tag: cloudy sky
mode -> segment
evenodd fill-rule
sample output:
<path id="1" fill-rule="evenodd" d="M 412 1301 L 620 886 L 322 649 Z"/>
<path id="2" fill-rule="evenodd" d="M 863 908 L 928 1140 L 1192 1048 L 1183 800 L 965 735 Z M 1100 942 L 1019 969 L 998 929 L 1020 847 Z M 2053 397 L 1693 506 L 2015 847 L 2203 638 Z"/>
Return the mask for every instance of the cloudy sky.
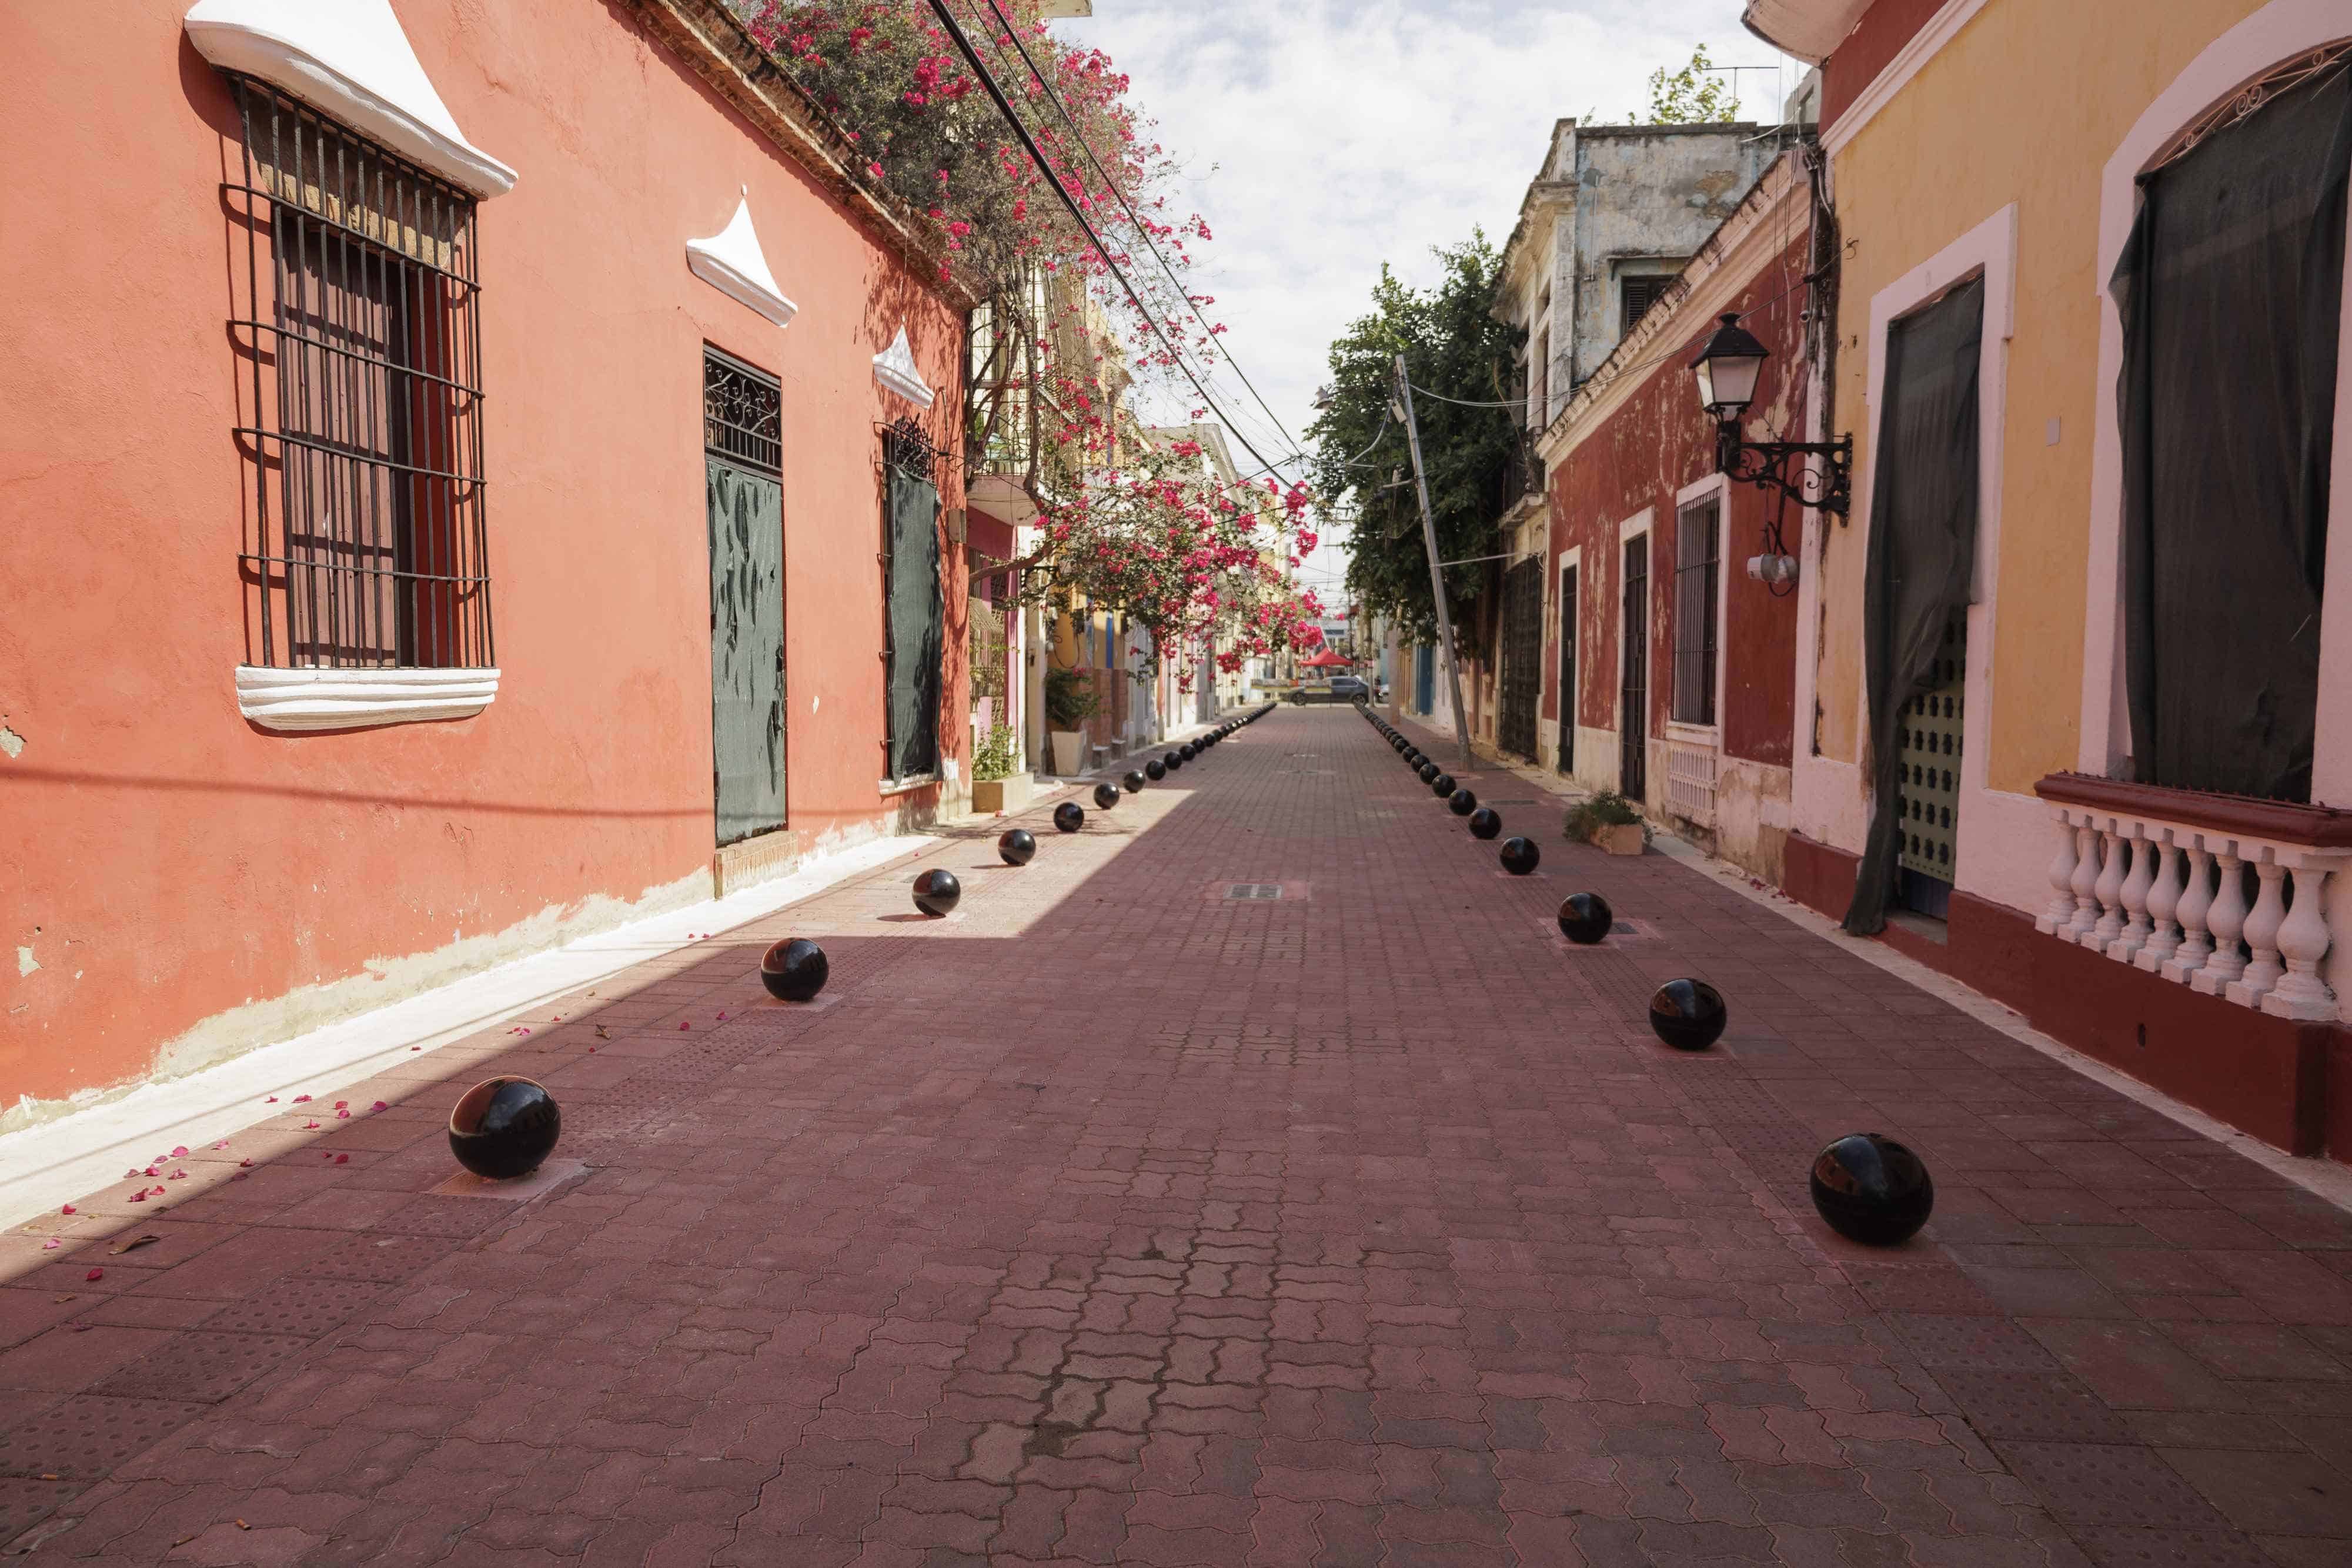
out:
<path id="1" fill-rule="evenodd" d="M 1463 239 L 1478 225 L 1498 246 L 1507 236 L 1557 118 L 1615 120 L 1646 107 L 1648 74 L 1662 66 L 1678 69 L 1703 43 L 1717 64 L 1773 68 L 1738 76 L 1744 118 L 1770 120 L 1801 68 L 1739 27 L 1740 0 L 1093 0 L 1094 16 L 1055 24 L 1057 34 L 1103 49 L 1132 79 L 1131 99 L 1159 122 L 1161 141 L 1185 157 L 1190 188 L 1177 193 L 1206 216 L 1216 240 L 1204 247 L 1196 291 L 1213 294 L 1234 358 L 1294 437 L 1303 438 L 1330 341 L 1364 308 L 1383 260 L 1416 285 L 1434 280 L 1430 246 Z M 1293 448 L 1228 373 L 1211 385 L 1240 430 L 1271 461 Z M 1328 544 L 1309 559 L 1303 576 L 1333 601 L 1344 561 Z"/>

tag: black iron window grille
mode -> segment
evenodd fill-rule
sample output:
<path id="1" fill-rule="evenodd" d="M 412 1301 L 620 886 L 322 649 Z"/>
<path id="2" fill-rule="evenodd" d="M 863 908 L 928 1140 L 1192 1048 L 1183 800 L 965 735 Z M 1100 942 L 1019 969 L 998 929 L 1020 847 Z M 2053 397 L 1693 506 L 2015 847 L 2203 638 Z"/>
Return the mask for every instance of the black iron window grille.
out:
<path id="1" fill-rule="evenodd" d="M 232 76 L 244 136 L 242 175 L 223 187 L 246 238 L 245 297 L 230 325 L 249 367 L 248 406 L 235 431 L 252 467 L 255 533 L 239 563 L 248 588 L 250 663 L 276 668 L 471 668 L 495 665 L 485 517 L 474 197 L 256 79 Z"/>
<path id="2" fill-rule="evenodd" d="M 705 346 L 704 404 L 707 452 L 735 465 L 775 476 L 781 476 L 781 384 L 776 379 L 718 350 Z"/>
<path id="3" fill-rule="evenodd" d="M 1717 721 L 1717 659 L 1719 631 L 1717 613 L 1720 568 L 1719 505 L 1713 499 L 1683 511 L 1678 520 L 1675 579 L 1675 667 L 1673 717 L 1678 723 L 1712 727 Z"/>
<path id="4" fill-rule="evenodd" d="M 937 484 L 936 470 L 939 454 L 926 432 L 910 418 L 903 417 L 883 430 L 884 465 L 911 478 Z"/>

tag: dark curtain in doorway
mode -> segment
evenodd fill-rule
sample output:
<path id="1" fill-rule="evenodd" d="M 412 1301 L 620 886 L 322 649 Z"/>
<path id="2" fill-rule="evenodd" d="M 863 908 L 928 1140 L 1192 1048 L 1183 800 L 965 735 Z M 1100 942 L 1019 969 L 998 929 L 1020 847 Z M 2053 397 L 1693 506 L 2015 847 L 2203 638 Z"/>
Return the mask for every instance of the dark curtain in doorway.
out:
<path id="1" fill-rule="evenodd" d="M 1925 686 L 1952 609 L 1969 601 L 1979 508 L 1979 373 L 1984 287 L 1979 276 L 1891 326 L 1886 342 L 1882 408 L 1875 441 L 1864 625 L 1874 812 L 1844 929 L 1862 936 L 1884 930 L 1901 836 L 1898 731 L 1903 709 Z"/>
<path id="2" fill-rule="evenodd" d="M 2116 391 L 2123 459 L 2124 643 L 2134 772 L 2139 782 L 2298 800 L 2310 799 L 2346 227 L 2347 166 L 2352 166 L 2352 71 L 2341 64 L 2140 179 L 2141 211 L 2110 283 L 2124 329 L 2124 360 Z"/>

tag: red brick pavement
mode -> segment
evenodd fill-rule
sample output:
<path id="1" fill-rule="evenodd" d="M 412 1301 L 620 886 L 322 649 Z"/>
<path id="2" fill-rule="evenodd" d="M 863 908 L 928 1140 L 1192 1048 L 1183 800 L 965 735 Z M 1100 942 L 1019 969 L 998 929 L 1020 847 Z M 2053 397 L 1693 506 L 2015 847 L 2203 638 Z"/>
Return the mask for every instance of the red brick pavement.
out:
<path id="1" fill-rule="evenodd" d="M 1013 872 L 977 833 L 414 1063 L 290 1115 L 81 1204 L 74 1250 L 0 1291 L 0 1535 L 37 1557 L 144 1563 L 1919 1564 L 2336 1564 L 2352 1561 L 2352 1226 L 2297 1188 L 1658 855 L 1614 862 L 1559 840 L 1557 806 L 1499 772 L 1465 780 L 1544 843 L 1543 873 L 1512 881 L 1349 711 L 1283 711 Z M 439 1124 L 459 1083 L 492 1066 L 541 1077 L 562 1101 L 576 1177 L 528 1202 L 435 1194 L 451 1169 Z M 1827 1135 L 1862 1127 L 1906 1136 L 1940 1178 L 1937 1220 L 1911 1247 L 1872 1254 L 1827 1236 L 1802 1197 L 1805 1160 Z M 1731 998 L 1735 1029 L 1707 1058 L 1666 1053 L 1639 1021 L 1646 988 L 1675 972 L 1704 974 Z M 830 1007 L 765 1003 L 751 972 L 760 946 L 785 932 L 819 936 L 835 956 Z M 1601 889 L 1642 932 L 1600 950 L 1569 949 L 1549 921 L 1575 886 Z M 914 922 L 906 883 L 928 862 L 965 879 L 957 919 Z M 1271 903 L 1211 897 L 1234 881 L 1287 884 Z"/>

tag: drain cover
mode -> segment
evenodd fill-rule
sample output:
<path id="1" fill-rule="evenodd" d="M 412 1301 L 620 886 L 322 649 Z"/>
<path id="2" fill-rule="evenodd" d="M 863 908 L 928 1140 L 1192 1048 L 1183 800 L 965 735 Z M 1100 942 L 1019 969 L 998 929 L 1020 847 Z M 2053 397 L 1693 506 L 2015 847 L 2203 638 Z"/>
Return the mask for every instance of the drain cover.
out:
<path id="1" fill-rule="evenodd" d="M 1229 901 L 1278 901 L 1283 895 L 1283 885 L 1278 883 L 1235 883 L 1227 885 L 1223 897 Z"/>

